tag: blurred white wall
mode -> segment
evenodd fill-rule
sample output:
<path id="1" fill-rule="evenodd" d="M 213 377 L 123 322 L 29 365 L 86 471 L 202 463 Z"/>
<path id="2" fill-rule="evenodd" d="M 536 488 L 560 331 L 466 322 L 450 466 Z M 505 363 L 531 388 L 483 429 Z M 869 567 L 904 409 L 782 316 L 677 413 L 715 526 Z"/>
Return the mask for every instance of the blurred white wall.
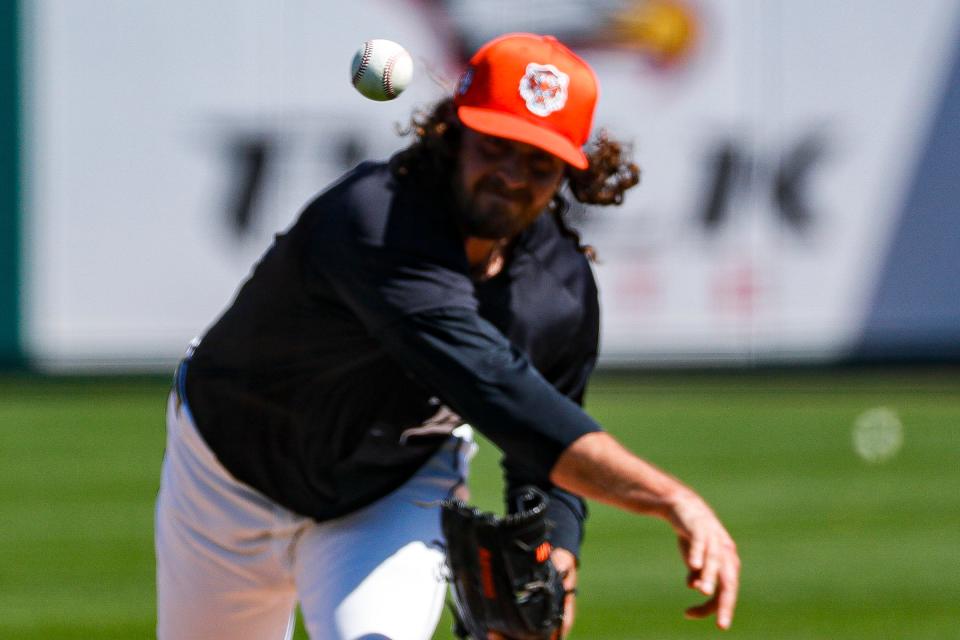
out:
<path id="1" fill-rule="evenodd" d="M 215 318 L 274 233 L 289 225 L 304 202 L 359 158 L 384 158 L 404 144 L 394 130 L 413 110 L 440 97 L 461 69 L 462 55 L 489 35 L 518 28 L 557 32 L 594 65 L 603 87 L 596 122 L 633 145 L 644 179 L 622 208 L 585 212 L 582 231 L 602 256 L 597 271 L 603 298 L 603 359 L 609 363 L 828 361 L 842 356 L 857 338 L 910 180 L 944 88 L 958 34 L 959 3 L 954 0 L 815 1 L 731 0 L 620 2 L 359 1 L 355 2 L 169 0 L 163 3 L 133 3 L 122 0 L 35 0 L 23 16 L 25 145 L 25 332 L 30 359 L 48 369 L 165 367 Z M 392 38 L 409 48 L 418 67 L 409 91 L 392 103 L 373 103 L 359 96 L 348 83 L 353 50 L 370 37 Z"/>

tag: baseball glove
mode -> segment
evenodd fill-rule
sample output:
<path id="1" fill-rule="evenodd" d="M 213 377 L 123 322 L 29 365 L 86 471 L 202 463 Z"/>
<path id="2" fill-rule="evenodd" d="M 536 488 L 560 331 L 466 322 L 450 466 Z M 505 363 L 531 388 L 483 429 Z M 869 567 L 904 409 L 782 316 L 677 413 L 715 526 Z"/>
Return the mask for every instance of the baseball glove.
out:
<path id="1" fill-rule="evenodd" d="M 519 512 L 502 517 L 478 511 L 459 500 L 449 500 L 443 503 L 441 522 L 446 541 L 446 554 L 450 571 L 457 623 L 455 630 L 461 638 L 486 639 L 488 631 L 494 631 L 512 640 L 552 640 L 560 637 L 565 593 L 561 577 L 550 560 L 551 546 L 547 536 L 552 524 L 546 518 L 548 497 L 534 486 L 522 490 Z"/>

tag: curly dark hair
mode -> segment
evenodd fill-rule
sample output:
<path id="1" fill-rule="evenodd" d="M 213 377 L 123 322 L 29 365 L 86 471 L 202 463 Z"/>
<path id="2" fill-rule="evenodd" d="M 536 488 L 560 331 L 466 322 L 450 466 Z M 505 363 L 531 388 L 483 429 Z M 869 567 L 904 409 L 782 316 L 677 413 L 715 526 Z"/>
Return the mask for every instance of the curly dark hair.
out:
<path id="1" fill-rule="evenodd" d="M 445 98 L 429 110 L 415 112 L 408 127 L 400 130 L 401 135 L 413 135 L 414 142 L 391 159 L 392 174 L 399 179 L 416 178 L 439 194 L 448 193 L 459 149 L 461 133 L 464 126 L 460 121 L 452 98 Z M 611 139 L 605 130 L 601 130 L 587 150 L 588 168 L 580 170 L 568 165 L 565 172 L 565 181 L 570 194 L 580 203 L 591 205 L 620 205 L 623 201 L 625 192 L 639 182 L 640 170 L 629 158 L 629 147 Z M 580 235 L 564 220 L 570 206 L 560 188 L 553 198 L 549 208 L 562 234 L 575 240 L 579 250 L 593 260 L 596 256 L 595 248 L 581 243 Z"/>

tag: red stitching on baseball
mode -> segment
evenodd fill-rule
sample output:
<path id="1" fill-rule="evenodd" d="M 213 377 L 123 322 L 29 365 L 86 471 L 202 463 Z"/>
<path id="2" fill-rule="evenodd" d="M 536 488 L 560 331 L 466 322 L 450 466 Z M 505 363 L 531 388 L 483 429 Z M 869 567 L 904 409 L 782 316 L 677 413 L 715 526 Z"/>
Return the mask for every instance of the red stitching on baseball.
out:
<path id="1" fill-rule="evenodd" d="M 352 79 L 352 84 L 356 87 L 359 81 L 369 64 L 372 53 L 372 45 L 370 41 L 366 41 L 364 44 L 364 49 L 360 63 Z"/>
<path id="2" fill-rule="evenodd" d="M 392 83 L 392 78 L 393 68 L 401 53 L 396 53 L 389 57 L 385 65 L 382 83 L 385 95 L 389 98 L 393 98 L 397 96 Z"/>

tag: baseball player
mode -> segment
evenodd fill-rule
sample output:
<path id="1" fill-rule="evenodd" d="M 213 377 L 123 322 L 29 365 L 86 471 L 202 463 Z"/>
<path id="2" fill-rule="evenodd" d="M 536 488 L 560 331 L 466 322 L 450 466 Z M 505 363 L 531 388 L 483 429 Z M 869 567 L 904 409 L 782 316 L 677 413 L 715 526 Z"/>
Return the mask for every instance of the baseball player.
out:
<path id="1" fill-rule="evenodd" d="M 698 618 L 716 613 L 719 627 L 731 625 L 740 563 L 731 538 L 707 504 L 691 489 L 625 450 L 578 406 L 597 354 L 598 313 L 596 285 L 578 238 L 562 222 L 564 184 L 583 203 L 616 205 L 637 181 L 637 169 L 623 158 L 620 145 L 601 136 L 587 154 L 598 85 L 590 67 L 553 37 L 511 33 L 485 44 L 471 60 L 454 96 L 414 121 L 415 142 L 385 163 L 363 163 L 309 203 L 289 230 L 278 236 L 228 308 L 193 346 L 179 367 L 168 405 L 167 444 L 156 514 L 158 638 L 283 638 L 292 635 L 292 613 L 298 601 L 311 638 L 431 638 L 444 598 L 442 537 L 436 504 L 463 486 L 473 448 L 471 425 L 503 451 L 508 491 L 531 483 L 549 493 L 555 562 L 572 588 L 585 510 L 581 496 L 667 520 L 675 528 L 689 573 L 688 584 L 710 598 L 687 613 Z"/>

